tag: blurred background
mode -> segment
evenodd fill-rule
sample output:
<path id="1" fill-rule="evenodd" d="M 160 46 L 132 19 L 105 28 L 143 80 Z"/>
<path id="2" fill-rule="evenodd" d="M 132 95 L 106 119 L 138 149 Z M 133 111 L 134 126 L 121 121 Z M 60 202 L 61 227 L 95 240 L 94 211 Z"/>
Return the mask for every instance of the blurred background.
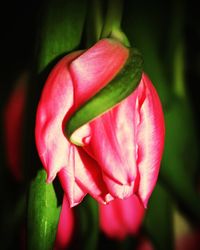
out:
<path id="1" fill-rule="evenodd" d="M 160 96 L 165 114 L 166 128 L 166 143 L 158 183 L 151 198 L 140 227 L 136 234 L 128 235 L 121 241 L 116 237 L 111 238 L 102 231 L 98 224 L 98 209 L 94 201 L 86 200 L 74 210 L 79 221 L 76 225 L 68 249 L 155 249 L 196 250 L 200 249 L 200 166 L 199 141 L 200 137 L 199 126 L 200 107 L 199 102 L 200 64 L 200 18 L 196 1 L 160 1 L 156 0 L 148 1 L 138 1 L 124 0 L 124 8 L 122 22 L 122 28 L 132 45 L 137 47 L 142 53 L 144 58 L 144 69 L 154 84 Z M 0 135 L 0 224 L 1 249 L 26 249 L 27 207 L 27 190 L 29 189 L 30 181 L 35 174 L 34 164 L 39 162 L 34 143 L 34 130 L 35 110 L 42 86 L 36 87 L 37 80 L 41 82 L 47 74 L 49 65 L 38 78 L 36 67 L 40 44 L 41 25 L 43 21 L 41 10 L 48 6 L 48 2 L 36 0 L 19 0 L 0 3 L 0 26 L 1 34 L 0 49 L 1 53 L 0 66 Z M 85 20 L 82 18 L 82 28 L 78 31 L 80 36 L 79 42 L 67 49 L 66 53 L 78 48 L 85 49 Z M 82 12 L 80 7 L 76 13 L 76 21 Z M 84 1 L 86 13 L 89 8 L 89 2 Z M 73 28 L 74 21 L 68 25 Z"/>

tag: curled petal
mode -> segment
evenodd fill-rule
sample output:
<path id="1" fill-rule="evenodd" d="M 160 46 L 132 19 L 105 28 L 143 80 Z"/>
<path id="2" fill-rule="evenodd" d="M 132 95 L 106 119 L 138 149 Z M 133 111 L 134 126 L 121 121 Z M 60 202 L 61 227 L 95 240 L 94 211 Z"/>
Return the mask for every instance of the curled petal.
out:
<path id="1" fill-rule="evenodd" d="M 138 111 L 140 118 L 137 128 L 138 157 L 137 162 L 139 171 L 140 179 L 138 193 L 146 208 L 150 196 L 156 183 L 160 167 L 160 164 L 164 146 L 164 139 L 165 131 L 164 122 L 164 118 L 160 101 L 156 91 L 148 77 L 144 74 L 141 82 L 137 90 L 138 92 Z"/>
<path id="2" fill-rule="evenodd" d="M 67 165 L 67 160 L 69 152 L 69 148 L 70 144 L 66 138 L 63 133 L 62 127 L 62 123 L 64 118 L 66 114 L 72 107 L 74 102 L 73 97 L 73 83 L 68 68 L 71 61 L 77 57 L 82 52 L 76 52 L 64 57 L 56 66 L 51 73 L 47 81 L 43 90 L 41 98 L 38 106 L 36 118 L 36 127 L 35 131 L 36 143 L 40 158 L 47 173 L 49 182 L 53 180 L 58 172 Z M 74 174 L 73 169 L 68 168 L 68 172 L 72 177 Z"/>
<path id="3" fill-rule="evenodd" d="M 93 96 L 101 89 L 110 82 L 123 66 L 128 58 L 129 53 L 128 49 L 118 42 L 112 39 L 102 39 L 97 43 L 74 60 L 73 61 L 70 66 L 70 70 L 74 85 L 74 92 L 75 96 L 76 108 L 87 101 L 87 100 Z"/>

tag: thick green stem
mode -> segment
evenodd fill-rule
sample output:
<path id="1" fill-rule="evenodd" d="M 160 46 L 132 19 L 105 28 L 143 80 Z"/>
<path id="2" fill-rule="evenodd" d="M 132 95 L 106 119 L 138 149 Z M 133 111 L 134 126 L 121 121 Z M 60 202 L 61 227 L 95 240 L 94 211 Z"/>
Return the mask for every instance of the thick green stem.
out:
<path id="1" fill-rule="evenodd" d="M 113 29 L 113 28 L 117 28 L 120 29 L 121 25 L 122 14 L 123 6 L 123 0 L 109 0 L 108 3 L 107 13 L 105 21 L 105 24 L 102 32 L 102 36 L 105 37 L 109 36 Z"/>
<path id="2" fill-rule="evenodd" d="M 121 23 L 123 8 L 123 0 L 109 0 L 108 2 L 108 6 L 105 20 L 103 29 L 101 34 L 101 38 L 111 37 L 116 39 L 123 43 L 126 46 L 130 47 L 130 44 L 127 37 L 126 36 L 122 31 L 121 28 Z"/>

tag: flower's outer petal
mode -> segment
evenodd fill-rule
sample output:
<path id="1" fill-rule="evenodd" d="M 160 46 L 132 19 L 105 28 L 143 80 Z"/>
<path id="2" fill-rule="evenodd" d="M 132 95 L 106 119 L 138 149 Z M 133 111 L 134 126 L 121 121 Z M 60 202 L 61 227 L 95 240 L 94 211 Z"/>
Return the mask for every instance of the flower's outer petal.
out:
<path id="1" fill-rule="evenodd" d="M 100 168 L 95 160 L 94 160 L 88 155 L 80 148 L 75 148 L 74 147 L 76 164 L 75 173 L 76 182 L 93 197 L 99 202 L 105 204 L 109 202 L 114 199 L 112 195 L 109 192 L 102 177 L 101 169 Z"/>
<path id="2" fill-rule="evenodd" d="M 68 166 L 62 169 L 59 173 L 59 178 L 61 182 L 62 186 L 64 190 L 67 195 L 67 198 L 71 208 L 81 202 L 85 195 L 88 193 L 98 201 L 104 204 L 113 200 L 113 197 L 109 194 L 102 177 L 100 168 L 94 160 L 90 157 L 80 148 L 75 147 L 70 145 L 70 158 L 68 161 Z M 70 177 L 70 175 L 67 168 L 74 169 L 74 177 Z"/>
<path id="3" fill-rule="evenodd" d="M 142 222 L 144 214 L 144 208 L 143 206 L 136 195 L 133 195 L 128 198 L 123 200 L 119 199 L 115 199 L 115 200 L 110 202 L 108 205 L 102 205 L 101 203 L 99 208 L 100 214 L 100 225 L 103 232 L 110 237 L 115 238 L 122 240 L 127 236 L 136 234 Z"/>
<path id="4" fill-rule="evenodd" d="M 84 191 L 77 183 L 75 179 L 75 171 L 77 162 L 76 161 L 74 153 L 75 149 L 75 146 L 71 145 L 69 147 L 68 157 L 66 157 L 66 162 L 67 162 L 66 166 L 61 169 L 58 174 L 59 179 L 61 183 L 62 187 L 64 191 L 70 207 L 72 207 L 80 203 L 86 194 L 87 194 L 85 189 Z M 82 161 L 81 163 L 80 161 L 81 166 L 83 165 Z"/>
<path id="5" fill-rule="evenodd" d="M 75 99 L 76 107 L 78 107 L 84 103 L 93 96 L 101 89 L 111 81 L 124 65 L 129 55 L 129 50 L 125 47 L 119 42 L 115 40 L 111 39 L 102 39 L 89 49 L 82 54 L 72 62 L 70 66 L 70 70 L 73 80 L 75 91 Z"/>
<path id="6" fill-rule="evenodd" d="M 139 122 L 137 129 L 138 158 L 137 161 L 140 178 L 138 193 L 145 207 L 147 206 L 148 200 L 151 194 L 156 183 L 160 167 L 160 164 L 164 146 L 164 138 L 165 132 L 164 121 L 164 117 L 160 100 L 156 91 L 154 87 L 148 77 L 144 73 L 141 82 L 137 90 L 138 99 L 137 106 L 138 104 Z"/>
<path id="7" fill-rule="evenodd" d="M 9 167 L 12 173 L 17 180 L 22 180 L 22 146 L 21 144 L 23 132 L 23 120 L 24 116 L 25 106 L 27 91 L 27 85 L 25 84 L 27 80 L 27 75 L 25 72 L 19 79 L 16 84 L 16 86 L 8 100 L 5 107 L 3 115 L 4 126 L 5 136 L 6 158 L 8 163 L 8 167 Z"/>
<path id="8" fill-rule="evenodd" d="M 57 231 L 55 245 L 55 250 L 66 249 L 69 244 L 72 237 L 74 226 L 74 216 L 73 211 L 69 206 L 69 204 L 66 197 L 64 195 L 62 207 L 61 209 L 59 221 Z"/>
<path id="9" fill-rule="evenodd" d="M 43 90 L 41 98 L 38 106 L 36 118 L 36 127 L 35 131 L 36 143 L 39 155 L 44 167 L 47 172 L 49 182 L 53 180 L 58 172 L 65 166 L 66 168 L 69 151 L 69 143 L 64 135 L 62 126 L 63 120 L 66 114 L 74 104 L 73 93 L 74 93 L 73 84 L 68 68 L 71 61 L 81 54 L 82 52 L 78 51 L 66 56 L 55 66 L 48 78 Z M 73 176 L 73 170 L 68 167 L 68 171 L 69 175 Z"/>
<path id="10" fill-rule="evenodd" d="M 104 180 L 109 190 L 112 195 L 122 199 L 128 197 L 137 189 L 138 181 L 138 171 L 136 162 L 137 158 L 137 145 L 135 131 L 138 118 L 135 112 L 136 108 L 136 100 L 137 96 L 135 92 L 111 110 L 107 112 L 90 123 L 91 135 L 90 143 L 86 146 L 84 148 L 98 163 L 101 167 Z"/>
<path id="11" fill-rule="evenodd" d="M 90 143 L 84 148 L 98 163 L 101 167 L 104 180 L 111 195 L 123 199 L 129 197 L 131 194 L 139 192 L 139 195 L 145 206 L 156 182 L 159 170 L 160 163 L 163 150 L 164 140 L 164 121 L 163 114 L 159 98 L 152 84 L 145 74 L 143 74 L 141 82 L 135 91 L 118 105 L 111 110 L 107 112 L 90 123 L 91 133 Z"/>

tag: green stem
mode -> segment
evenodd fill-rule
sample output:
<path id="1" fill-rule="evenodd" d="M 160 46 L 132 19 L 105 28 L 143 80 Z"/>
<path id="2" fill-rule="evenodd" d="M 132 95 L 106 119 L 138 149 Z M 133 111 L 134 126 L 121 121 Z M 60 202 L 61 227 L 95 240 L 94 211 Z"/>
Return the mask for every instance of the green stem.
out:
<path id="1" fill-rule="evenodd" d="M 111 37 L 116 39 L 123 43 L 126 46 L 130 47 L 130 44 L 127 37 L 126 36 L 122 31 L 121 28 L 121 23 L 123 8 L 123 0 L 109 0 L 108 2 L 108 6 L 105 21 L 104 26 L 101 34 L 101 38 Z"/>
<path id="2" fill-rule="evenodd" d="M 122 14 L 123 6 L 123 0 L 109 0 L 108 3 L 107 15 L 106 16 L 104 28 L 102 32 L 102 36 L 106 37 L 109 36 L 112 31 L 113 28 L 117 28 L 119 29 L 121 25 Z"/>

